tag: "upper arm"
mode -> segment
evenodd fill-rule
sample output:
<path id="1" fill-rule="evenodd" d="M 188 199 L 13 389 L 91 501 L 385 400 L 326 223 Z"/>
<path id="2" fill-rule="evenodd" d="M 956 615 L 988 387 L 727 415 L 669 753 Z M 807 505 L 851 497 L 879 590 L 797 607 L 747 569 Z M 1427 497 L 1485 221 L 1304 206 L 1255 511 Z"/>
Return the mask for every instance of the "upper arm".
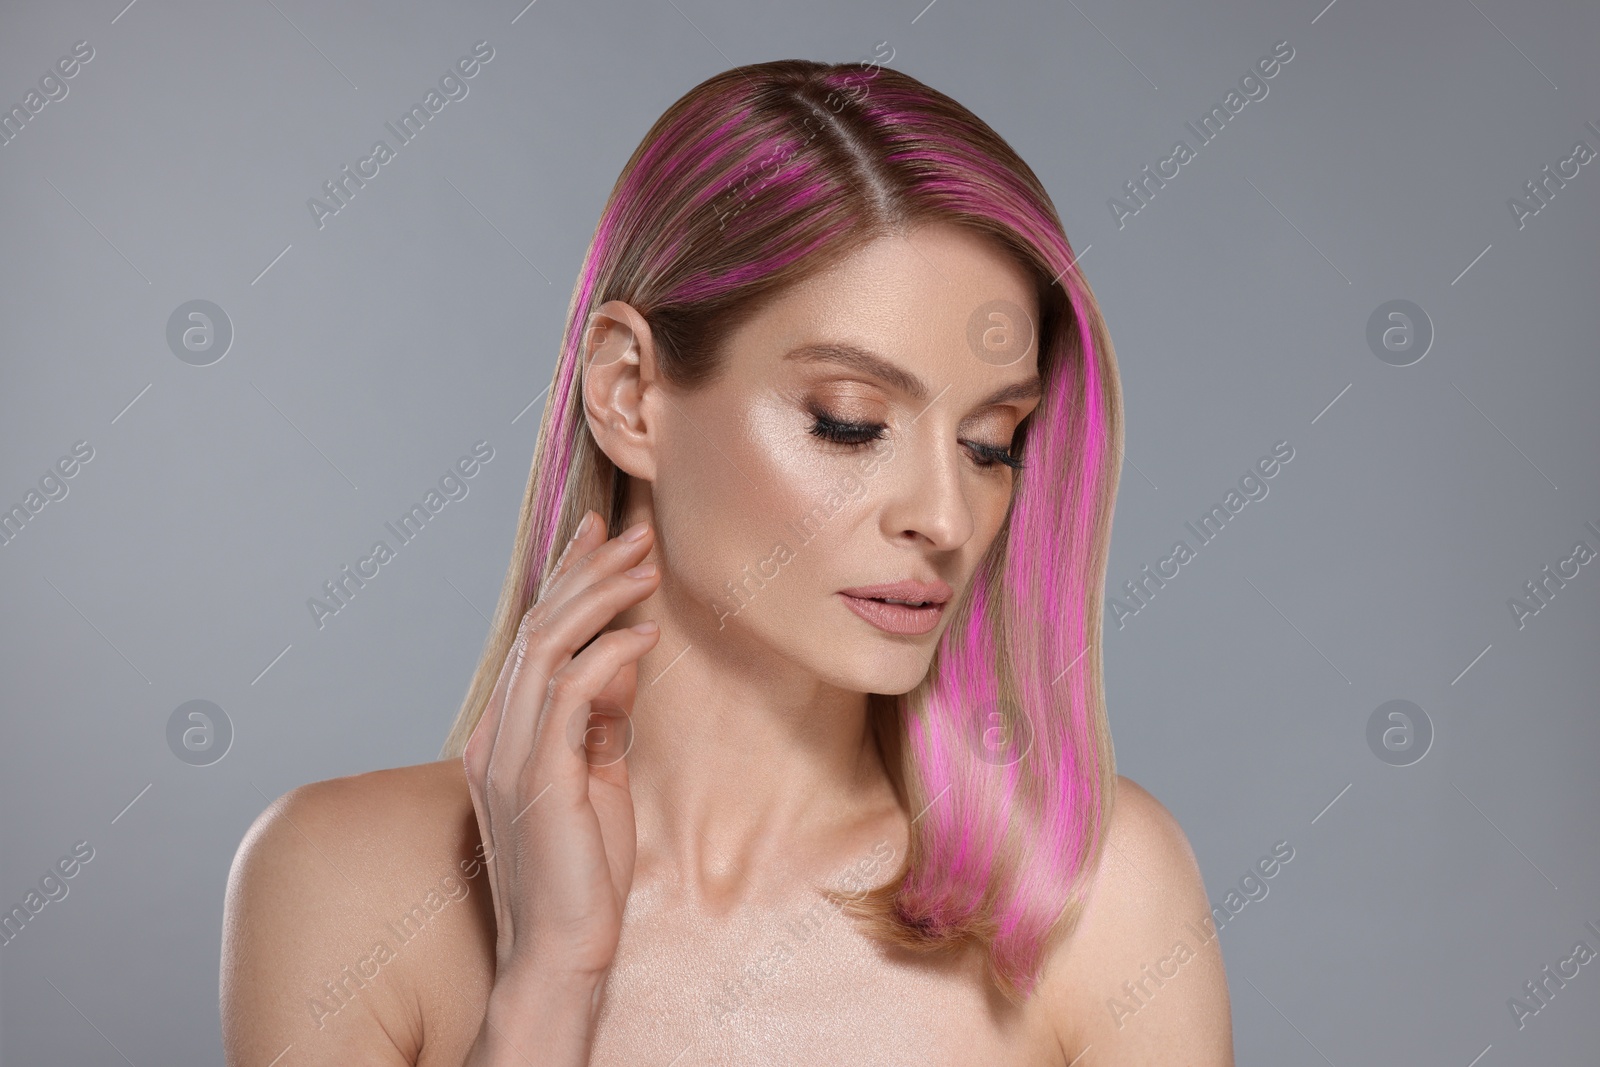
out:
<path id="1" fill-rule="evenodd" d="M 1113 812 L 1102 856 L 1078 923 L 1053 965 L 1051 1010 L 1055 1012 L 1067 1060 L 1083 1054 L 1082 1067 L 1138 1067 L 1179 1063 L 1196 1067 L 1232 1067 L 1234 1062 L 1229 998 L 1224 968 L 1201 872 L 1189 841 L 1170 811 L 1134 781 L 1118 775 Z"/>
<path id="2" fill-rule="evenodd" d="M 225 901 L 220 981 L 221 1016 L 226 1062 L 232 1067 L 338 1064 L 359 1067 L 410 1067 L 415 1059 L 405 1052 L 403 997 L 393 975 L 379 975 L 374 957 L 374 930 L 381 926 L 366 880 L 351 858 L 362 850 L 351 847 L 350 813 L 336 781 L 304 786 L 280 797 L 257 818 L 239 846 L 230 871 Z"/>

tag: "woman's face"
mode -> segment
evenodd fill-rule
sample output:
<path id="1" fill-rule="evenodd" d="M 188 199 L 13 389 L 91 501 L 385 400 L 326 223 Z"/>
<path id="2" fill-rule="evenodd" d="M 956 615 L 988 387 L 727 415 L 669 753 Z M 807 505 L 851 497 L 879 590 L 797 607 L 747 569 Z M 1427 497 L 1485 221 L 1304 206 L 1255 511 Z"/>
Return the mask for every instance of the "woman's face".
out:
<path id="1" fill-rule="evenodd" d="M 657 381 L 640 405 L 654 425 L 650 483 L 663 585 L 638 613 L 749 664 L 777 654 L 841 689 L 892 694 L 907 692 L 922 680 L 951 610 L 1004 521 L 1018 475 L 1007 462 L 1016 428 L 1038 403 L 1037 302 L 1027 274 L 980 234 L 938 223 L 899 237 L 880 238 L 840 265 L 784 294 L 731 336 L 720 378 L 688 392 Z M 926 607 L 894 606 L 880 598 L 933 601 Z"/>

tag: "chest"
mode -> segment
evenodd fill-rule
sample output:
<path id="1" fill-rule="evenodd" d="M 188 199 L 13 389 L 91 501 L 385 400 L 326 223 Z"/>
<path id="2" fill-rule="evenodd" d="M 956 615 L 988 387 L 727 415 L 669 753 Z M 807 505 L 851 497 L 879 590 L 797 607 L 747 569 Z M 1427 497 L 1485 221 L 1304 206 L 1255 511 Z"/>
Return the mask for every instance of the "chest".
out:
<path id="1" fill-rule="evenodd" d="M 1061 1059 L 1052 1028 L 1037 1007 L 1012 1005 L 987 985 L 977 954 L 943 960 L 916 956 L 871 940 L 854 918 L 820 899 L 786 907 L 716 918 L 632 904 L 602 1005 L 590 1062 L 595 1067 L 647 1063 L 684 1067 L 701 1063 L 730 1067 L 778 1063 L 802 1065 L 1018 1064 L 1027 1067 L 1060 1067 Z"/>
<path id="2" fill-rule="evenodd" d="M 1015 1007 L 990 986 L 977 953 L 952 958 L 922 957 L 873 941 L 854 918 L 818 899 L 718 916 L 698 914 L 644 888 L 630 896 L 618 951 L 602 1001 L 589 1062 L 593 1067 L 658 1067 L 810 1065 L 1015 1065 L 1019 1067 L 1066 1067 L 1053 1024 L 1038 999 Z M 419 955 L 413 990 L 396 1002 L 417 1005 L 421 1019 L 395 1017 L 392 1034 L 416 1034 L 418 1067 L 458 1065 L 475 1039 L 494 978 L 494 919 L 485 894 L 476 908 L 457 911 Z"/>

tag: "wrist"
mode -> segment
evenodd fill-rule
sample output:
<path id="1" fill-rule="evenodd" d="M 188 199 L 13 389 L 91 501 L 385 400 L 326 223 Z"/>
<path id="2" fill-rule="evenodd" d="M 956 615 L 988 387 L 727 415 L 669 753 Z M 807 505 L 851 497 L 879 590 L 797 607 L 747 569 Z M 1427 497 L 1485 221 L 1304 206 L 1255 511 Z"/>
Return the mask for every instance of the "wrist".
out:
<path id="1" fill-rule="evenodd" d="M 536 1054 L 541 1064 L 586 1064 L 606 974 L 542 966 L 531 963 L 519 963 L 500 968 L 490 991 L 473 1064 L 528 1066 Z"/>
<path id="2" fill-rule="evenodd" d="M 575 1010 L 587 1018 L 593 1014 L 607 973 L 565 968 L 531 963 L 507 967 L 498 974 L 489 999 L 491 1012 L 498 1007 L 500 1015 L 511 1016 L 534 1014 L 542 1016 L 552 1011 L 567 1018 Z"/>

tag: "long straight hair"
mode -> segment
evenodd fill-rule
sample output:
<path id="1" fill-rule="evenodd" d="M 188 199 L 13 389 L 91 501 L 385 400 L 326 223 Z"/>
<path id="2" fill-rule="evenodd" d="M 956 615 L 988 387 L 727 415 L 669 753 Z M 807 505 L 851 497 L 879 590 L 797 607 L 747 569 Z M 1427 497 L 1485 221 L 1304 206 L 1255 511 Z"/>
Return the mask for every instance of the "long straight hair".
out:
<path id="1" fill-rule="evenodd" d="M 651 326 L 665 379 L 687 389 L 715 376 L 726 337 L 770 298 L 882 236 L 941 221 L 985 234 L 1033 279 L 1039 302 L 1038 361 L 1046 392 L 1012 441 L 1024 458 L 1005 522 L 956 603 L 924 680 L 908 694 L 868 694 L 872 728 L 900 801 L 913 816 L 908 852 L 893 879 L 861 892 L 825 891 L 884 941 L 925 953 L 982 948 L 992 980 L 1014 1004 L 1031 996 L 1053 944 L 1076 925 L 1111 813 L 1116 771 L 1104 706 L 1100 645 L 1104 579 L 1122 443 L 1122 407 L 1115 357 L 1104 323 L 1048 194 L 1030 168 L 998 134 L 965 107 L 907 74 L 880 65 L 784 60 L 737 67 L 709 78 L 678 99 L 652 126 L 623 169 L 601 215 L 571 300 L 508 569 L 491 632 L 440 758 L 458 757 L 485 709 L 523 614 L 587 508 L 608 517 L 608 536 L 619 533 L 627 477 L 611 464 L 588 430 L 580 395 L 585 325 L 592 309 L 613 298 L 631 304 Z"/>

